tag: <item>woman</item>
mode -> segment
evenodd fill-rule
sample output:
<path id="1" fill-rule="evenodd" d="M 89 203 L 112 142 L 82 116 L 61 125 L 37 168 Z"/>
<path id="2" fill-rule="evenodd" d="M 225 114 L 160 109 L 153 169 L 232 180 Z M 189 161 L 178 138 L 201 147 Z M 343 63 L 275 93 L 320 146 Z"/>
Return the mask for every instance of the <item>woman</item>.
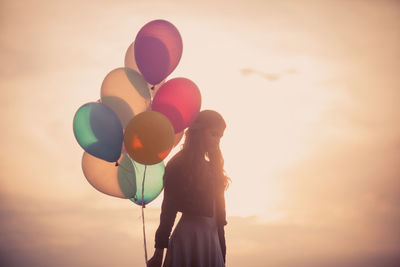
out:
<path id="1" fill-rule="evenodd" d="M 226 127 L 225 121 L 219 113 L 210 110 L 200 112 L 194 123 L 187 130 L 184 144 L 182 150 L 171 159 L 167 165 L 164 176 L 165 186 L 160 218 L 160 223 L 155 236 L 155 253 L 148 263 L 149 267 L 159 267 L 162 263 L 164 248 L 168 248 L 163 267 L 220 267 L 225 266 L 225 259 L 226 251 L 224 229 L 226 223 L 225 203 L 224 192 L 228 186 L 229 178 L 224 175 L 223 167 L 224 161 L 220 150 L 219 143 Z M 169 237 L 178 211 L 182 212 L 182 216 L 170 239 Z"/>

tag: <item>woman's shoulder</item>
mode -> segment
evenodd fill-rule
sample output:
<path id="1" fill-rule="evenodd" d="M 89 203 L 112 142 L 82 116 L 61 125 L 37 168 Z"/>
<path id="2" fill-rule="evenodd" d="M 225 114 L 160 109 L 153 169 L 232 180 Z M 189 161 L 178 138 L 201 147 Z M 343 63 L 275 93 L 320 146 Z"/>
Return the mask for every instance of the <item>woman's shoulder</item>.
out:
<path id="1" fill-rule="evenodd" d="M 172 169 L 179 168 L 182 163 L 183 158 L 183 154 L 182 151 L 180 151 L 172 157 L 168 162 L 166 165 L 166 169 Z"/>
<path id="2" fill-rule="evenodd" d="M 183 156 L 182 151 L 180 151 L 170 159 L 166 165 L 164 179 L 177 179 L 181 176 L 183 165 Z"/>

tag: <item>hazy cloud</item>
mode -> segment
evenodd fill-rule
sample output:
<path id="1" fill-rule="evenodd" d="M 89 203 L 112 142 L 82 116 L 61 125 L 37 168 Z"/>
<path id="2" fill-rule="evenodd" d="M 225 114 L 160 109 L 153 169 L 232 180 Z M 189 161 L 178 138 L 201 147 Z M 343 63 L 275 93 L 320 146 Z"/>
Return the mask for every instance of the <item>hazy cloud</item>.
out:
<path id="1" fill-rule="evenodd" d="M 0 261 L 8 266 L 128 266 L 142 266 L 144 259 L 143 241 L 140 214 L 140 207 L 126 202 L 116 202 L 108 200 L 116 204 L 103 206 L 104 202 L 95 203 L 61 202 L 44 202 L 37 199 L 11 199 L 3 197 L 0 208 L 0 232 L 1 236 L 0 251 Z M 232 267 L 249 265 L 257 267 L 270 266 L 286 266 L 290 267 L 307 266 L 350 266 L 354 267 L 395 266 L 400 259 L 398 224 L 392 224 L 380 229 L 374 228 L 375 221 L 360 217 L 360 224 L 355 227 L 352 221 L 333 222 L 319 225 L 296 223 L 268 223 L 259 221 L 256 217 L 229 217 L 226 229 L 228 249 L 227 264 Z M 149 254 L 153 253 L 154 235 L 158 223 L 159 209 L 145 208 Z M 389 229 L 396 230 L 389 237 L 384 233 Z"/>
<path id="2" fill-rule="evenodd" d="M 269 81 L 276 81 L 278 80 L 287 74 L 296 74 L 298 70 L 294 69 L 289 69 L 285 71 L 278 73 L 267 73 L 253 69 L 249 68 L 243 68 L 240 70 L 242 75 L 246 76 L 252 74 L 257 75 Z"/>

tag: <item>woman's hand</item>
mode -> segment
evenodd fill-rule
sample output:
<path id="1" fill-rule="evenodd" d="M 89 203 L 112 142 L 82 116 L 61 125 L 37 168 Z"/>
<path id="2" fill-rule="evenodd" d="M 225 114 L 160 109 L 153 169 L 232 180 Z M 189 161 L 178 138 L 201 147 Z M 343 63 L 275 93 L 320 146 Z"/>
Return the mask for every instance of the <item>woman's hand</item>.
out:
<path id="1" fill-rule="evenodd" d="M 147 266 L 150 267 L 161 267 L 163 258 L 164 249 L 160 248 L 156 248 L 156 249 L 153 256 L 148 262 Z"/>

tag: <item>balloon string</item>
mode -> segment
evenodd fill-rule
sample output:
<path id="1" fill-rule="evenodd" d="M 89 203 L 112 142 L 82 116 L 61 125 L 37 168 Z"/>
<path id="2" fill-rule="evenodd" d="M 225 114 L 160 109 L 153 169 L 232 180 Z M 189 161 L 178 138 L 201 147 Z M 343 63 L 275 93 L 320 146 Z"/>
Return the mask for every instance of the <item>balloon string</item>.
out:
<path id="1" fill-rule="evenodd" d="M 147 246 L 146 243 L 145 227 L 144 210 L 145 206 L 144 199 L 144 185 L 146 172 L 147 166 L 146 164 L 145 166 L 143 178 L 142 185 L 142 205 L 141 209 L 142 213 L 142 220 L 143 230 L 144 242 L 145 260 L 146 266 L 148 266 Z"/>

